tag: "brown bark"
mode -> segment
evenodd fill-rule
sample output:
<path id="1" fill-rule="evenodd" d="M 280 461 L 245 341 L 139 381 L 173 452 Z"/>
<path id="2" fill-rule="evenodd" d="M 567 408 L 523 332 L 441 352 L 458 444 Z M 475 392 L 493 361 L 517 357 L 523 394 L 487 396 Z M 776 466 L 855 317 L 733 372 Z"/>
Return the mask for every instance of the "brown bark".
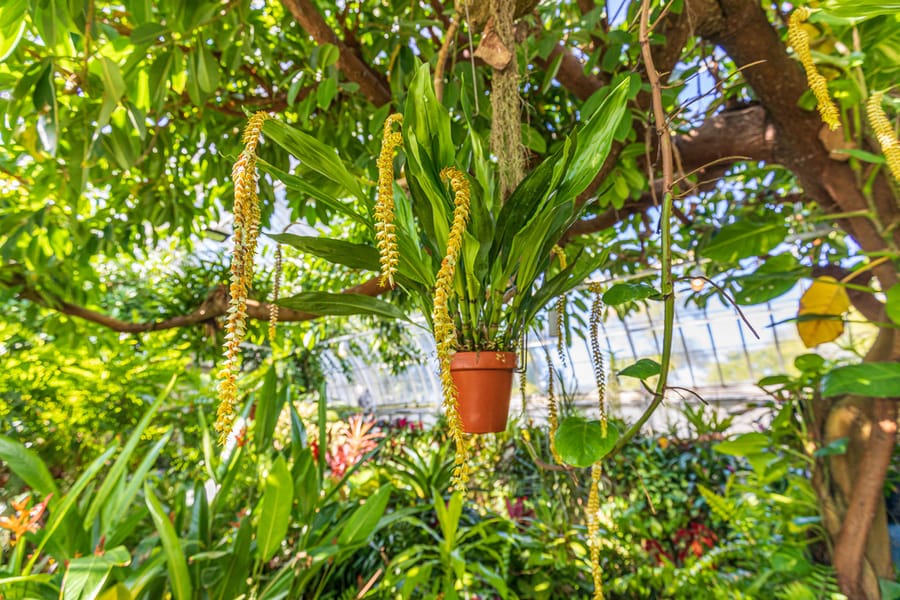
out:
<path id="1" fill-rule="evenodd" d="M 817 114 L 798 107 L 798 100 L 807 88 L 805 76 L 797 62 L 790 57 L 759 3 L 736 0 L 723 0 L 716 6 L 706 6 L 713 16 L 703 19 L 704 35 L 722 47 L 738 66 L 755 64 L 742 72 L 759 99 L 773 130 L 772 159 L 793 171 L 807 194 L 829 213 L 870 210 L 870 204 L 862 192 L 856 175 L 847 163 L 833 160 L 819 138 L 822 125 Z M 870 435 L 851 435 L 845 468 L 832 469 L 836 482 L 846 497 L 835 503 L 844 505 L 841 529 L 836 541 L 833 560 L 842 590 L 852 598 L 878 598 L 877 581 L 873 576 L 891 576 L 883 568 L 886 550 L 873 547 L 872 538 L 882 536 L 883 523 L 875 534 L 870 533 L 876 514 L 883 510 L 882 485 L 896 438 L 896 407 L 892 401 L 861 399 L 864 412 L 871 412 Z M 877 215 L 874 219 L 859 217 L 837 221 L 866 252 L 879 252 L 900 244 L 900 232 L 890 227 L 898 221 L 898 205 L 883 174 L 873 186 L 872 196 Z M 884 290 L 897 282 L 897 271 L 888 263 L 875 271 Z M 894 344 L 889 343 L 883 360 L 897 358 Z M 893 334 L 883 330 L 879 338 Z M 840 412 L 830 416 L 833 424 Z M 857 432 L 861 429 L 855 425 L 851 429 Z"/>
<path id="2" fill-rule="evenodd" d="M 141 322 L 125 321 L 82 306 L 77 305 L 41 292 L 28 284 L 23 277 L 15 277 L 12 281 L 3 283 L 9 287 L 20 287 L 19 297 L 26 299 L 64 314 L 80 318 L 100 325 L 120 333 L 139 333 L 157 331 L 191 326 L 212 321 L 226 314 L 229 304 L 227 287 L 223 285 L 216 287 L 198 308 L 188 314 L 155 321 Z M 389 290 L 389 287 L 381 286 L 376 277 L 346 289 L 341 293 L 351 293 L 372 296 L 377 296 Z M 270 304 L 248 298 L 247 305 L 247 314 L 250 319 L 265 321 L 270 320 Z M 282 322 L 299 322 L 319 318 L 319 315 L 279 306 L 278 320 Z"/>
<path id="3" fill-rule="evenodd" d="M 359 89 L 373 104 L 380 106 L 391 102 L 391 92 L 384 77 L 373 69 L 349 46 L 339 39 L 336 34 L 325 21 L 311 0 L 282 0 L 283 4 L 311 37 L 319 44 L 333 44 L 339 48 L 339 57 L 336 64 L 339 70 L 349 79 L 359 85 Z"/>

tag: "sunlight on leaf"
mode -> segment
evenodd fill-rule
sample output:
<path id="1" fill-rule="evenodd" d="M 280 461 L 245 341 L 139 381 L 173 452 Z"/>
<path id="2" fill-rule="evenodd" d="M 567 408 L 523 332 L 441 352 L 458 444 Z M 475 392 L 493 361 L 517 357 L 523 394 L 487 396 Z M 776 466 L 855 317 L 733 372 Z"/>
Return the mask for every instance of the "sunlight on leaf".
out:
<path id="1" fill-rule="evenodd" d="M 845 289 L 832 277 L 824 276 L 816 279 L 807 291 L 801 296 L 798 316 L 809 315 L 824 315 L 838 317 L 844 314 L 850 308 L 850 302 Z M 836 339 L 844 332 L 844 324 L 842 320 L 832 319 L 812 319 L 798 321 L 797 325 L 799 334 L 804 344 L 808 347 L 813 347 Z"/>

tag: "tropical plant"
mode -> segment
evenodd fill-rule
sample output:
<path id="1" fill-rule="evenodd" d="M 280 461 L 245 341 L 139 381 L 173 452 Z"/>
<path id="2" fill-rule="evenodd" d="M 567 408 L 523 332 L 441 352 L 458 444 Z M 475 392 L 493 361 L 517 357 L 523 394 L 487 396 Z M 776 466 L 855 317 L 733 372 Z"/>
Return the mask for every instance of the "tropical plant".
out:
<path id="1" fill-rule="evenodd" d="M 471 515 L 464 515 L 462 494 L 456 493 L 447 501 L 435 490 L 433 494 L 433 511 L 427 511 L 434 516 L 434 522 L 429 522 L 417 515 L 404 518 L 427 534 L 423 543 L 410 545 L 397 554 L 386 569 L 385 585 L 397 590 L 401 598 L 427 598 L 439 596 L 449 599 L 466 597 L 473 593 L 487 593 L 505 598 L 509 597 L 507 579 L 512 539 L 509 522 L 498 518 L 471 519 Z"/>

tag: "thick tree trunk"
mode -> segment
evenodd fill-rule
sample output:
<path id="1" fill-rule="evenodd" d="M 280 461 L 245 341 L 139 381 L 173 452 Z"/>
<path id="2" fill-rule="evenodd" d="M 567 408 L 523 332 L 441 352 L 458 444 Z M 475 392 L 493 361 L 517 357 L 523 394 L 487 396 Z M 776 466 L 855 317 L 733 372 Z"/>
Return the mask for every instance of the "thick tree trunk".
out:
<path id="1" fill-rule="evenodd" d="M 834 161 L 818 137 L 823 126 L 816 113 L 799 108 L 798 101 L 808 85 L 799 64 L 791 58 L 760 4 L 743 0 L 723 0 L 712 8 L 703 0 L 695 0 L 692 5 L 713 11 L 699 20 L 704 35 L 722 47 L 739 67 L 756 63 L 742 72 L 759 99 L 774 130 L 773 159 L 794 171 L 806 194 L 830 213 L 873 210 L 874 218 L 839 219 L 839 224 L 867 252 L 883 252 L 900 246 L 900 208 L 884 172 L 877 178 L 869 198 L 863 194 L 858 175 L 846 162 Z M 877 577 L 892 578 L 883 493 L 884 480 L 896 440 L 897 407 L 895 400 L 848 398 L 828 414 L 824 441 L 846 436 L 850 441 L 847 455 L 831 459 L 832 488 L 827 491 L 820 471 L 813 483 L 819 493 L 834 494 L 823 501 L 823 512 L 834 543 L 833 563 L 843 592 L 851 598 L 879 598 Z M 899 360 L 900 351 L 891 330 L 883 330 L 867 360 Z M 898 282 L 897 271 L 889 262 L 874 271 L 883 290 Z"/>

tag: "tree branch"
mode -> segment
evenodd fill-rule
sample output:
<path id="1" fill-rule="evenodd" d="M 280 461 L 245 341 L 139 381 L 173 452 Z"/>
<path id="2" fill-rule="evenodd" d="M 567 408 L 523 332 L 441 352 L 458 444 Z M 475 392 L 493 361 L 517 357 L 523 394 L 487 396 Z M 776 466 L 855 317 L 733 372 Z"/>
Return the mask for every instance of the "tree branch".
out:
<path id="1" fill-rule="evenodd" d="M 16 275 L 9 281 L 1 282 L 7 287 L 20 287 L 19 297 L 33 302 L 59 312 L 95 323 L 120 333 L 143 333 L 191 326 L 212 321 L 226 314 L 229 306 L 227 286 L 221 285 L 216 287 L 197 309 L 186 315 L 180 315 L 157 321 L 143 322 L 125 321 L 66 301 L 39 291 L 28 283 L 22 275 Z M 377 297 L 391 288 L 379 285 L 378 278 L 374 277 L 358 285 L 347 288 L 341 293 L 351 293 Z M 284 322 L 300 322 L 318 318 L 320 315 L 279 306 L 278 320 Z M 247 299 L 247 312 L 248 318 L 261 321 L 268 321 L 270 317 L 270 304 L 263 302 Z"/>
<path id="2" fill-rule="evenodd" d="M 359 85 L 359 89 L 373 104 L 380 106 L 391 102 L 391 92 L 383 76 L 375 71 L 367 64 L 349 46 L 339 39 L 335 33 L 325 21 L 311 0 L 282 0 L 282 4 L 286 7 L 307 33 L 319 44 L 331 44 L 337 46 L 339 53 L 337 64 L 338 69 L 349 79 Z"/>

